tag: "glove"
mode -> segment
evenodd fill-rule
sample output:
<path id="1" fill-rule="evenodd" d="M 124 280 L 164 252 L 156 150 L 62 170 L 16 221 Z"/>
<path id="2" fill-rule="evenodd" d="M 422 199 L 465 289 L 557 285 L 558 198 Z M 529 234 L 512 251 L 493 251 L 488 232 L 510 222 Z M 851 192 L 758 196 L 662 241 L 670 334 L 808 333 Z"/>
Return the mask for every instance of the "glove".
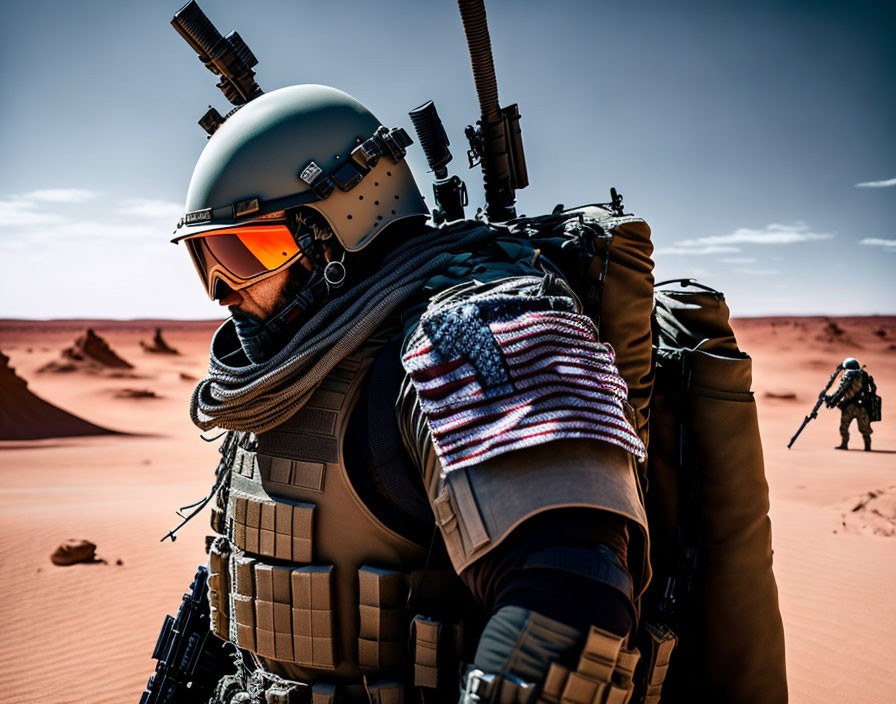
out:
<path id="1" fill-rule="evenodd" d="M 834 396 L 830 395 L 826 395 L 824 398 L 824 402 L 826 407 L 829 408 L 833 408 L 835 404 L 834 401 Z"/>

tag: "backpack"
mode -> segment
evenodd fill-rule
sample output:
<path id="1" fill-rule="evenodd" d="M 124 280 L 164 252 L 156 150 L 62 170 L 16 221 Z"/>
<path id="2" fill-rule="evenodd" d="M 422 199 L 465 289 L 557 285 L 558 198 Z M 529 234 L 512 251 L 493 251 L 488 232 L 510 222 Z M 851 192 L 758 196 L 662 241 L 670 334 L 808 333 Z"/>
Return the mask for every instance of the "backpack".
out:
<path id="1" fill-rule="evenodd" d="M 651 537 L 649 552 L 654 577 L 640 599 L 640 681 L 634 702 L 689 702 L 706 699 L 729 702 L 787 702 L 783 633 L 772 563 L 768 497 L 755 404 L 751 390 L 751 358 L 737 347 L 723 294 L 690 280 L 663 282 L 654 289 L 651 232 L 644 220 L 625 214 L 615 204 L 564 209 L 559 205 L 551 215 L 519 219 L 510 224 L 511 231 L 528 239 L 543 255 L 546 270 L 554 269 L 568 281 L 598 329 L 600 339 L 614 347 L 618 369 L 628 384 L 633 424 L 648 448 L 648 459 L 638 467 Z"/>
<path id="2" fill-rule="evenodd" d="M 860 396 L 860 405 L 868 409 L 869 418 L 869 422 L 880 422 L 882 415 L 882 399 L 877 393 L 877 388 L 872 376 L 863 370 L 863 387 Z"/>

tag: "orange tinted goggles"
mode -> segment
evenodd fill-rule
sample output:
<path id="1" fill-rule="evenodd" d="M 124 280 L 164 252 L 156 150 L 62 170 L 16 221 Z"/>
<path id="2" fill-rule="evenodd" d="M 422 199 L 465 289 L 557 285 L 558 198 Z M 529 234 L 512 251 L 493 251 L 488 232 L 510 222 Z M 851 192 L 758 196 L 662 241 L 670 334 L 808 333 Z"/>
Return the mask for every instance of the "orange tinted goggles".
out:
<path id="1" fill-rule="evenodd" d="M 245 288 L 261 278 L 278 270 L 295 260 L 301 251 L 285 223 L 249 224 L 240 227 L 209 231 L 184 240 L 196 268 L 210 297 L 214 298 L 215 279 L 221 278 L 234 290 Z"/>

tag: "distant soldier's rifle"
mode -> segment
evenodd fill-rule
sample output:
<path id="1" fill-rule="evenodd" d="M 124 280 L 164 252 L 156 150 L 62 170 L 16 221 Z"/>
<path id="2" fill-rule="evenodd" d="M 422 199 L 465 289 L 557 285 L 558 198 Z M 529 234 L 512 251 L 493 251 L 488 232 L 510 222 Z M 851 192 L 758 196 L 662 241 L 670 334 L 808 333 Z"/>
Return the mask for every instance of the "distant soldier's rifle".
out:
<path id="1" fill-rule="evenodd" d="M 788 444 L 786 449 L 790 449 L 798 437 L 809 422 L 817 417 L 819 409 L 824 402 L 827 392 L 833 384 L 835 380 L 843 368 L 842 365 L 838 365 L 824 388 L 820 393 L 818 399 L 809 414 L 805 417 L 800 426 Z"/>

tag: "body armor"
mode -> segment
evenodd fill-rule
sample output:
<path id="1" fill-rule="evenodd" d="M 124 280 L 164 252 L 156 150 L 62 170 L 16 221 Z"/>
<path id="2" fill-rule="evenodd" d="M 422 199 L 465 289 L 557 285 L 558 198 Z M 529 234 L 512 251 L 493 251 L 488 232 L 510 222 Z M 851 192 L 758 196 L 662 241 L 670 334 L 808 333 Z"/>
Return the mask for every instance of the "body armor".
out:
<path id="1" fill-rule="evenodd" d="M 570 506 L 589 506 L 624 514 L 638 527 L 644 524 L 630 456 L 620 448 L 587 440 L 566 441 L 565 450 L 554 442 L 490 460 L 477 468 L 449 473 L 450 481 L 438 482 L 431 451 L 426 462 L 415 458 L 434 512 L 430 532 L 422 539 L 403 535 L 377 517 L 352 482 L 352 468 L 346 462 L 346 431 L 369 382 L 378 395 L 385 393 L 372 370 L 380 354 L 388 358 L 399 350 L 384 349 L 395 331 L 390 328 L 375 335 L 337 365 L 298 412 L 274 429 L 256 435 L 243 433 L 231 460 L 230 478 L 212 526 L 221 534 L 210 548 L 210 598 L 214 633 L 257 655 L 265 670 L 286 679 L 340 691 L 343 699 L 366 701 L 403 695 L 411 687 L 421 688 L 438 701 L 455 700 L 463 663 L 471 663 L 484 619 L 458 574 L 501 542 L 514 526 L 541 511 Z M 421 421 L 418 408 L 407 408 L 407 380 L 384 395 L 397 400 L 400 419 Z M 483 506 L 481 516 L 465 505 L 465 498 Z"/>
<path id="2" fill-rule="evenodd" d="M 210 552 L 210 595 L 214 633 L 259 656 L 266 670 L 287 679 L 311 684 L 323 682 L 340 696 L 367 701 L 373 687 L 396 693 L 404 690 L 406 673 L 414 670 L 415 685 L 434 688 L 441 683 L 436 663 L 459 663 L 460 653 L 436 653 L 450 630 L 452 644 L 461 626 L 442 620 L 469 600 L 457 575 L 427 563 L 428 547 L 403 536 L 377 518 L 352 486 L 343 451 L 346 428 L 374 361 L 386 340 L 374 337 L 337 365 L 300 411 L 275 429 L 257 435 L 243 435 L 233 457 L 225 508 L 216 527 L 225 533 L 213 541 Z M 413 670 L 407 654 L 410 633 L 415 651 Z"/>

